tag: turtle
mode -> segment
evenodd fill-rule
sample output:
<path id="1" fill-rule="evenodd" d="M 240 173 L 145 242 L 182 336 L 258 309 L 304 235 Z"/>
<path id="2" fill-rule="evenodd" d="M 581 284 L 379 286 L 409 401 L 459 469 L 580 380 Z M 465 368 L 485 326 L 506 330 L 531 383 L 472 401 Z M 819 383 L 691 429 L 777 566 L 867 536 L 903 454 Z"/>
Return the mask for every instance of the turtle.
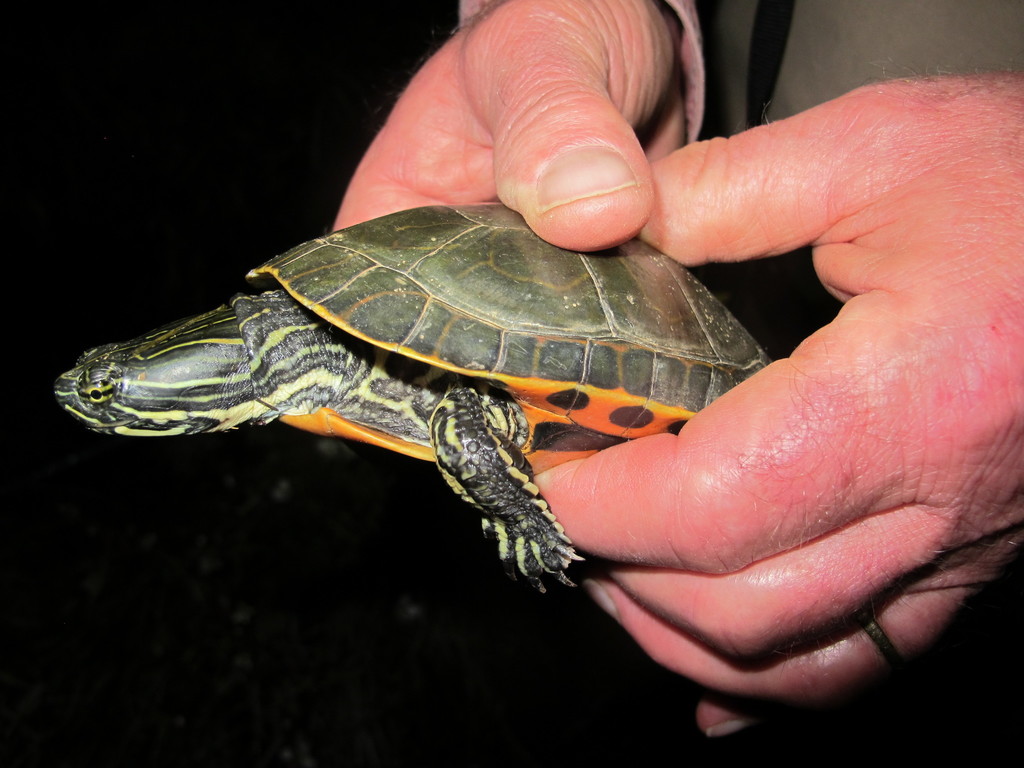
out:
<path id="1" fill-rule="evenodd" d="M 580 557 L 535 483 L 534 473 L 644 435 L 678 431 L 695 412 L 769 363 L 765 352 L 725 306 L 683 266 L 638 239 L 594 254 L 560 249 L 537 237 L 519 214 L 499 204 L 418 207 L 368 221 L 304 243 L 252 270 L 247 277 L 258 293 L 241 293 L 213 311 L 172 323 L 130 341 L 90 349 L 54 385 L 58 403 L 92 431 L 125 435 L 172 435 L 211 432 L 277 420 L 318 434 L 355 439 L 435 462 L 453 491 L 480 511 L 485 535 L 496 540 L 504 570 L 543 592 L 545 574 L 572 586 L 565 569 Z"/>

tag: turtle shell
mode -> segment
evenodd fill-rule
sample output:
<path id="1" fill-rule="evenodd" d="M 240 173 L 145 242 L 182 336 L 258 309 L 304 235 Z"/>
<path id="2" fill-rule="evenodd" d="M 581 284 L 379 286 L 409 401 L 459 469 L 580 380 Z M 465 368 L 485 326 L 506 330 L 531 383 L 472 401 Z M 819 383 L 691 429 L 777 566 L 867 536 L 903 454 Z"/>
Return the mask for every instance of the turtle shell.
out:
<path id="1" fill-rule="evenodd" d="M 551 245 L 533 233 L 519 214 L 499 204 L 421 207 L 375 219 L 305 243 L 252 271 L 248 277 L 257 283 L 273 277 L 299 302 L 341 329 L 385 349 L 469 376 L 486 379 L 511 393 L 534 421 L 550 415 L 608 435 L 629 438 L 678 429 L 685 419 L 768 363 L 766 354 L 727 309 L 680 264 L 637 239 L 597 253 L 572 252 Z"/>

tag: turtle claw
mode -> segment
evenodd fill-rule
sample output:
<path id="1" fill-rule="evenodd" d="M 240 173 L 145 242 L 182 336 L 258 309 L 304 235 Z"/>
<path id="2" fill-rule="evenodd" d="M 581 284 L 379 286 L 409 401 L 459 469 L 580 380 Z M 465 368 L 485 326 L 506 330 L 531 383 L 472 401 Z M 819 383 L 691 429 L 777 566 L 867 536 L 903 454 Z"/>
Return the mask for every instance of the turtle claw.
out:
<path id="1" fill-rule="evenodd" d="M 577 586 L 575 582 L 574 582 L 565 575 L 564 572 L 558 572 L 556 576 L 559 582 L 566 586 L 571 587 Z"/>
<path id="2" fill-rule="evenodd" d="M 512 580 L 517 580 L 517 574 L 524 576 L 530 585 L 542 593 L 547 591 L 540 577 L 550 573 L 563 585 L 573 587 L 577 585 L 565 575 L 565 569 L 574 561 L 581 561 L 585 559 L 577 554 L 558 523 L 545 515 L 540 521 L 524 518 L 509 524 L 504 521 L 487 517 L 482 517 L 482 525 L 485 536 L 498 540 L 499 555 L 506 573 Z"/>

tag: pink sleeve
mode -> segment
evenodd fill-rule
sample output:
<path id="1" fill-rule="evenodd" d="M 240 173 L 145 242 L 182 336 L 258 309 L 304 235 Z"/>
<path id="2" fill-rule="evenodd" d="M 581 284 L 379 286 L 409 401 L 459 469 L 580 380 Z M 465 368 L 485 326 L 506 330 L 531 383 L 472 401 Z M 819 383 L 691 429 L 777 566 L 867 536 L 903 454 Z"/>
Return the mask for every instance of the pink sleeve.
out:
<path id="1" fill-rule="evenodd" d="M 703 119 L 704 107 L 705 73 L 699 24 L 694 0 L 663 0 L 678 15 L 682 28 L 682 34 L 679 43 L 679 50 L 682 67 L 688 141 L 696 140 Z M 459 0 L 460 19 L 464 21 L 470 18 L 487 4 L 488 0 Z"/>

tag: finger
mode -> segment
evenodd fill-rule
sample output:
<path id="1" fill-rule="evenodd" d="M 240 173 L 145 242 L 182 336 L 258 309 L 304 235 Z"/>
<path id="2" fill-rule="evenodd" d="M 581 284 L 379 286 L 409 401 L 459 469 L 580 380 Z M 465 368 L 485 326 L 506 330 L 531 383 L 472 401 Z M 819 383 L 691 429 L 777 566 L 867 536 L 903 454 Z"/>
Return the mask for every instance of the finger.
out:
<path id="1" fill-rule="evenodd" d="M 699 701 L 696 709 L 695 718 L 697 726 L 705 735 L 711 738 L 728 736 L 770 718 L 772 706 L 761 702 L 753 702 L 744 699 L 708 692 Z"/>
<path id="2" fill-rule="evenodd" d="M 662 568 L 619 566 L 610 571 L 616 584 L 659 617 L 723 653 L 740 658 L 755 658 L 848 624 L 851 617 L 889 592 L 892 585 L 933 560 L 945 526 L 934 526 L 929 509 L 919 508 L 874 516 L 803 546 L 754 563 L 738 572 L 716 575 Z"/>
<path id="3" fill-rule="evenodd" d="M 647 220 L 654 198 L 647 159 L 633 127 L 656 122 L 654 134 L 674 133 L 674 146 L 681 142 L 681 98 L 675 97 L 667 110 L 662 100 L 673 70 L 672 42 L 663 18 L 651 3 L 573 3 L 541 1 L 500 6 L 483 23 L 469 30 L 463 50 L 462 67 L 470 103 L 477 105 L 483 122 L 492 130 L 495 150 L 493 169 L 501 201 L 521 212 L 539 235 L 566 248 L 591 249 L 608 246 L 635 235 Z"/>
<path id="4" fill-rule="evenodd" d="M 654 660 L 704 686 L 732 696 L 765 699 L 800 706 L 835 706 L 888 675 L 892 669 L 875 643 L 855 620 L 826 637 L 758 658 L 740 658 L 717 652 L 642 606 L 611 580 L 599 579 L 586 582 L 588 590 L 602 607 L 620 623 Z M 928 645 L 921 638 L 934 638 L 949 622 L 965 593 L 940 591 L 910 595 L 894 602 L 874 617 L 903 657 L 908 659 L 920 653 Z"/>
<path id="5" fill-rule="evenodd" d="M 990 77 L 974 83 L 976 93 L 992 86 L 990 97 L 972 96 L 977 102 L 966 108 L 950 83 L 945 80 L 889 83 L 864 87 L 790 118 L 733 136 L 690 145 L 654 165 L 657 204 L 643 237 L 690 265 L 712 260 L 735 260 L 785 252 L 807 244 L 847 243 L 890 222 L 889 211 L 871 204 L 904 189 L 908 200 L 915 180 L 940 171 L 955 176 L 962 159 L 970 154 L 968 144 L 979 132 L 979 115 L 991 111 L 993 104 L 1008 98 Z M 991 129 L 993 144 L 1009 145 L 996 123 Z M 955 193 L 962 185 L 953 181 L 946 190 Z"/>
<path id="6" fill-rule="evenodd" d="M 613 607 L 613 615 L 638 644 L 659 664 L 706 687 L 736 696 L 768 698 L 778 701 L 808 706 L 825 705 L 881 679 L 887 671 L 869 638 L 861 636 L 852 626 L 839 636 L 810 649 L 776 654 L 772 657 L 748 661 L 721 654 L 642 607 L 613 582 L 601 581 L 605 604 Z"/>

